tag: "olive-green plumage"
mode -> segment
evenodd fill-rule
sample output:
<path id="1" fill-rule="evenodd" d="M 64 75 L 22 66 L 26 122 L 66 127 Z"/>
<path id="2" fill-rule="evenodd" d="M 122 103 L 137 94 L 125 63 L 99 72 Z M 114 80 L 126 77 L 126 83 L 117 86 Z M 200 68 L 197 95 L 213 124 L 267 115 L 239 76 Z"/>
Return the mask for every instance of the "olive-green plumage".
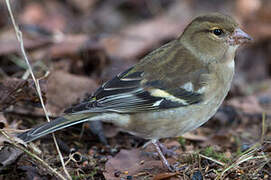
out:
<path id="1" fill-rule="evenodd" d="M 65 115 L 49 123 L 44 124 L 30 130 L 17 136 L 27 142 L 32 141 L 40 137 L 66 127 L 87 121 L 101 120 L 106 122 L 110 122 L 120 127 L 125 131 L 147 139 L 152 139 L 159 151 L 156 140 L 166 137 L 172 137 L 179 136 L 200 126 L 213 116 L 229 91 L 234 72 L 234 58 L 237 47 L 241 44 L 252 39 L 239 28 L 237 23 L 230 17 L 222 14 L 213 13 L 195 18 L 185 29 L 182 35 L 176 39 L 150 53 L 146 56 L 137 64 L 131 68 L 115 77 L 103 85 L 95 92 L 93 96 L 86 99 L 79 104 L 66 110 Z M 161 153 L 160 154 L 165 165 L 170 169 L 170 167 L 168 163 Z"/>

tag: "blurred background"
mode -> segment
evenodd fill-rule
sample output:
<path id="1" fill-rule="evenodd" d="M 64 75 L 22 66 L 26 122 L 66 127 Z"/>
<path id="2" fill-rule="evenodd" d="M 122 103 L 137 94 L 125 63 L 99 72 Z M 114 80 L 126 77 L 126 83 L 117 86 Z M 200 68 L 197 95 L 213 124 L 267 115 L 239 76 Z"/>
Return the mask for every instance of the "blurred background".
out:
<path id="1" fill-rule="evenodd" d="M 238 50 L 236 61 L 236 72 L 231 90 L 225 101 L 214 118 L 200 128 L 179 138 L 163 140 L 167 147 L 175 149 L 179 156 L 194 153 L 203 154 L 222 162 L 224 166 L 219 165 L 210 161 L 202 162 L 190 161 L 181 163 L 186 164 L 186 173 L 181 178 L 202 177 L 212 179 L 218 176 L 216 172 L 237 161 L 241 154 L 257 143 L 261 153 L 267 154 L 271 151 L 270 138 L 271 96 L 271 0 L 126 0 L 23 0 L 19 1 L 10 0 L 15 19 L 23 33 L 25 47 L 35 75 L 40 81 L 43 97 L 46 102 L 46 106 L 52 118 L 59 116 L 68 107 L 94 92 L 98 86 L 120 72 L 133 65 L 152 50 L 178 37 L 189 22 L 198 15 L 213 12 L 220 12 L 234 17 L 241 25 L 243 30 L 254 38 L 254 42 Z M 26 64 L 21 55 L 18 44 L 5 2 L 0 1 L 0 126 L 10 129 L 26 129 L 45 121 L 44 115 Z M 82 132 L 82 125 L 69 128 L 70 132 L 64 131 L 58 133 L 68 135 L 62 136 L 63 144 L 69 154 L 72 148 L 80 152 L 86 161 L 69 163 L 72 173 L 77 168 L 83 171 L 78 174 L 89 174 L 94 172 L 91 178 L 97 179 L 126 177 L 130 176 L 136 178 L 135 174 L 141 172 L 142 167 L 134 167 L 134 163 L 139 161 L 139 149 L 146 141 L 124 133 L 106 123 L 102 134 L 90 132 L 91 127 L 87 124 Z M 271 178 L 269 159 L 248 162 L 226 174 L 226 178 Z M 44 172 L 31 169 L 28 157 L 23 157 L 18 163 L 10 165 L 15 169 L 6 171 L 6 175 L 0 177 L 4 179 L 13 172 L 22 172 L 23 177 L 28 177 L 32 173 L 36 177 L 45 178 Z M 44 153 L 44 157 L 48 159 L 55 157 L 55 152 L 49 151 L 52 141 L 48 138 L 41 140 L 37 143 Z M 128 174 L 122 173 L 123 165 L 120 160 L 128 154 L 137 154 L 138 156 L 132 158 L 124 167 L 133 167 L 127 170 Z M 151 170 L 142 177 L 156 177 L 158 173 Z M 116 169 L 120 169 L 120 174 L 114 174 Z M 0 146 L 3 146 L 3 138 L 0 138 Z M 250 168 L 251 162 L 256 168 Z M 150 162 L 157 163 L 156 159 Z M 94 159 L 92 165 L 90 159 Z"/>

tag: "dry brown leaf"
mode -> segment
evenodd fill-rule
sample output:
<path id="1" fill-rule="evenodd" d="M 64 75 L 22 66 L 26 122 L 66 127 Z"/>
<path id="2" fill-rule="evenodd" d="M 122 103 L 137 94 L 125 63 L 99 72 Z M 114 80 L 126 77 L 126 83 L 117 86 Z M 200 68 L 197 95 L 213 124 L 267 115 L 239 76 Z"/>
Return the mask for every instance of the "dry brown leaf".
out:
<path id="1" fill-rule="evenodd" d="M 8 55 L 10 54 L 19 52 L 19 45 L 17 40 L 15 39 L 1 39 L 0 42 L 0 55 Z M 50 39 L 43 39 L 41 38 L 33 40 L 24 38 L 24 47 L 26 50 L 35 49 L 48 45 L 52 42 L 51 41 Z"/>
<path id="2" fill-rule="evenodd" d="M 206 141 L 208 138 L 206 136 L 193 134 L 192 132 L 187 132 L 189 133 L 184 133 L 186 134 L 182 135 L 183 138 L 193 141 Z"/>
<path id="3" fill-rule="evenodd" d="M 1 171 L 7 167 L 9 165 L 15 162 L 23 153 L 23 151 L 22 151 L 17 148 L 11 147 L 13 146 L 5 145 L 7 146 L 3 146 L 0 150 L 0 171 Z"/>
<path id="4" fill-rule="evenodd" d="M 34 82 L 31 80 L 27 80 L 12 78 L 7 78 L 0 82 L 0 111 L 3 110 L 11 105 L 12 105 L 19 102 L 30 102 L 35 104 L 39 104 L 39 99 L 35 89 Z M 41 90 L 43 97 L 43 98 L 46 103 L 45 91 L 44 80 L 43 80 L 41 81 L 40 82 L 41 86 Z"/>
<path id="5" fill-rule="evenodd" d="M 262 3 L 261 0 L 237 0 L 236 3 L 236 10 L 238 15 L 242 17 L 247 17 L 248 15 L 251 16 L 255 15 L 256 11 L 258 11 L 261 6 Z"/>
<path id="6" fill-rule="evenodd" d="M 90 11 L 92 8 L 92 6 L 94 6 L 97 0 L 86 0 L 88 1 L 84 0 L 68 0 L 68 2 L 70 2 L 73 6 L 81 11 L 86 12 Z"/>
<path id="7" fill-rule="evenodd" d="M 44 7 L 43 8 L 42 4 L 36 2 L 32 2 L 32 3 L 27 4 L 26 8 L 25 6 L 23 13 L 22 11 L 20 18 L 22 23 L 23 22 L 29 24 L 37 24 L 41 22 L 45 17 L 46 19 L 46 13 Z"/>
<path id="8" fill-rule="evenodd" d="M 145 53 L 145 51 L 151 49 L 161 41 L 166 39 L 170 39 L 174 38 L 180 34 L 184 27 L 184 21 L 175 22 L 165 17 L 157 17 L 157 18 L 138 24 L 132 25 L 123 30 L 119 35 L 115 35 L 111 37 L 103 39 L 102 43 L 105 47 L 109 55 L 114 57 L 114 56 L 126 59 L 134 59 Z"/>
<path id="9" fill-rule="evenodd" d="M 162 173 L 155 175 L 156 176 L 152 179 L 155 180 L 163 180 L 168 179 L 172 177 L 176 176 L 177 173 Z"/>
<path id="10" fill-rule="evenodd" d="M 47 106 L 50 112 L 55 115 L 59 115 L 62 111 L 78 101 L 78 100 L 83 98 L 87 93 L 92 93 L 97 87 L 97 83 L 93 80 L 89 78 L 83 76 L 73 75 L 69 73 L 60 70 L 51 73 L 48 79 L 48 89 L 47 94 L 48 100 L 48 104 Z"/>
<path id="11" fill-rule="evenodd" d="M 235 98 L 231 100 L 228 101 L 228 104 L 233 106 L 238 109 L 242 110 L 243 112 L 251 114 L 255 114 L 260 113 L 260 114 L 264 112 L 263 108 L 261 107 L 257 98 L 258 97 L 252 96 L 248 96 L 244 98 Z"/>
<path id="12" fill-rule="evenodd" d="M 66 21 L 68 21 L 65 15 L 63 14 L 66 9 L 62 7 L 60 3 L 56 1 L 47 1 L 46 3 L 42 3 L 34 2 L 26 3 L 24 8 L 23 11 L 19 17 L 21 23 L 30 24 L 34 24 L 42 26 L 53 31 L 53 32 L 57 31 L 61 31 L 65 30 L 66 26 Z"/>
<path id="13" fill-rule="evenodd" d="M 132 179 L 139 179 L 142 177 L 138 176 L 137 175 L 143 172 L 145 172 L 151 175 L 164 172 L 167 172 L 167 169 L 163 166 L 161 161 L 160 160 L 156 160 L 151 157 L 147 156 L 146 153 L 142 153 L 142 151 L 138 149 L 133 149 L 131 150 L 122 150 L 114 157 L 110 157 L 105 166 L 105 172 L 103 173 L 106 179 L 116 180 L 120 178 L 121 177 L 133 176 L 134 178 Z M 118 171 L 119 171 L 121 172 L 120 177 L 116 177 L 114 174 Z M 172 158 L 168 158 L 169 162 L 171 163 L 175 160 Z"/>
<path id="14" fill-rule="evenodd" d="M 89 37 L 83 34 L 79 35 L 65 35 L 60 42 L 57 42 L 51 46 L 49 52 L 48 52 L 52 58 L 57 58 L 69 56 L 69 57 L 72 56 L 77 55 L 80 49 L 87 41 Z"/>

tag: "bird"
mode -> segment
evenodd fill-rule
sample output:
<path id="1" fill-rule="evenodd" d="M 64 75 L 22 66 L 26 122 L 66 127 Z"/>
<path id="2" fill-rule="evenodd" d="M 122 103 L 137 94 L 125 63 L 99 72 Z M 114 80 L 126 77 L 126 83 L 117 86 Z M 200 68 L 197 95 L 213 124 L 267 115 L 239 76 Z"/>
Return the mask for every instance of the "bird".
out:
<path id="1" fill-rule="evenodd" d="M 238 24 L 231 16 L 218 13 L 208 13 L 210 14 L 201 15 L 192 20 L 186 27 L 180 36 L 159 48 L 154 50 L 141 59 L 138 63 L 106 82 L 91 95 L 78 104 L 68 108 L 64 112 L 63 116 L 59 117 L 52 121 L 37 126 L 16 136 L 26 142 L 30 142 L 36 139 L 64 128 L 80 123 L 92 121 L 99 121 L 112 123 L 128 133 L 151 141 L 154 145 L 164 166 L 170 171 L 174 171 L 174 169 L 166 159 L 161 149 L 159 139 L 180 136 L 199 127 L 211 118 L 216 112 L 229 91 L 234 74 L 234 68 L 235 64 L 234 60 L 237 48 L 241 45 L 249 42 L 253 39 L 240 28 Z"/>

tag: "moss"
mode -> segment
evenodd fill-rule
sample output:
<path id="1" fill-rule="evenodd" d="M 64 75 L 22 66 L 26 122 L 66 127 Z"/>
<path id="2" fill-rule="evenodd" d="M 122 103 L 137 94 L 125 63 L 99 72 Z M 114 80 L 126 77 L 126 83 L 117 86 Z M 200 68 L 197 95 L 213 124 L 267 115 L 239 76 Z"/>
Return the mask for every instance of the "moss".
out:
<path id="1" fill-rule="evenodd" d="M 72 178 L 73 180 L 88 179 L 92 179 L 90 180 L 94 179 L 93 180 L 95 179 L 95 175 L 99 174 L 98 173 L 98 169 L 100 168 L 96 167 L 91 172 L 87 174 L 73 175 L 72 174 Z"/>
<path id="2" fill-rule="evenodd" d="M 226 155 L 224 153 L 216 152 L 213 147 L 209 146 L 210 147 L 206 147 L 201 153 L 206 156 L 225 163 L 229 163 L 230 162 L 230 158 L 226 157 Z"/>
<path id="3" fill-rule="evenodd" d="M 181 135 L 179 138 L 178 136 L 178 141 L 181 146 L 184 147 L 186 143 L 186 141 Z"/>

